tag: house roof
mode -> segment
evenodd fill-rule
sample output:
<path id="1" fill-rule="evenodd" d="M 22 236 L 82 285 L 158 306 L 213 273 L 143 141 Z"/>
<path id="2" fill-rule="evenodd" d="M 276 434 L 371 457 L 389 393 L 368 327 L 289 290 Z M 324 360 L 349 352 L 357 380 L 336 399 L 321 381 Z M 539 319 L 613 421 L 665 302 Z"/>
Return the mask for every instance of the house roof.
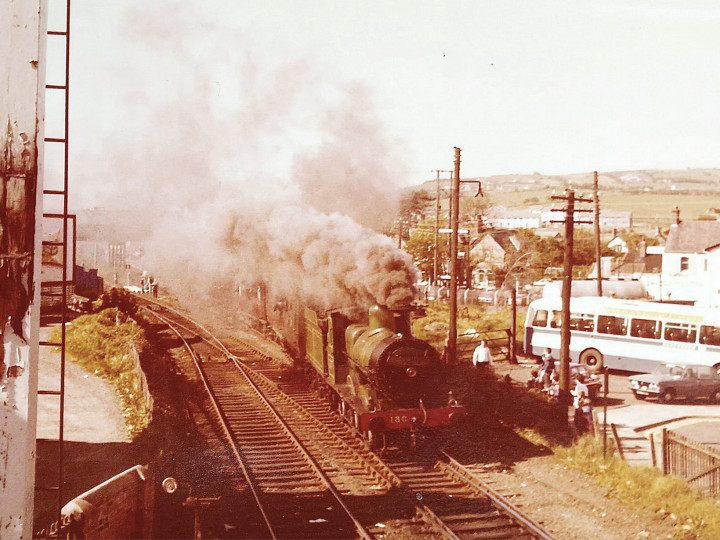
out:
<path id="1" fill-rule="evenodd" d="M 517 239 L 513 231 L 501 230 L 499 231 L 494 231 L 489 234 L 502 249 L 507 253 L 513 253 L 519 250 L 517 243 L 518 243 Z"/>
<path id="2" fill-rule="evenodd" d="M 671 226 L 665 245 L 665 253 L 701 253 L 714 246 L 720 245 L 720 222 L 716 221 L 704 221 L 685 221 Z"/>

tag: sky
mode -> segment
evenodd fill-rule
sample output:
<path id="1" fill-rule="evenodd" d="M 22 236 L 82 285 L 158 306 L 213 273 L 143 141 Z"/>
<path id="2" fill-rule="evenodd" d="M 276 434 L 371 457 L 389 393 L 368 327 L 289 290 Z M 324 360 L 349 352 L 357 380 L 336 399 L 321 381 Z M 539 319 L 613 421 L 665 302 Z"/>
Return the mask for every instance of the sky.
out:
<path id="1" fill-rule="evenodd" d="M 109 153 L 128 150 L 128 138 L 150 138 L 144 144 L 164 145 L 160 135 L 192 145 L 192 127 L 179 118 L 192 107 L 197 136 L 215 138 L 214 174 L 225 177 L 242 168 L 275 183 L 287 181 L 299 157 L 321 152 L 328 141 L 339 143 L 341 129 L 358 129 L 349 123 L 359 118 L 378 140 L 371 152 L 387 151 L 385 168 L 401 184 L 413 184 L 434 177 L 436 169 L 452 169 L 455 146 L 462 148 L 462 177 L 539 172 L 550 174 L 654 168 L 716 167 L 720 125 L 717 89 L 720 85 L 720 5 L 712 1 L 558 1 L 462 1 L 198 0 L 194 1 L 72 0 L 71 123 L 75 169 L 91 170 L 100 156 L 105 160 L 128 159 Z M 157 123 L 170 121 L 170 136 Z"/>
<path id="2" fill-rule="evenodd" d="M 350 245 L 367 230 L 377 231 L 395 215 L 400 189 L 435 178 L 437 170 L 452 170 L 455 146 L 461 148 L 461 178 L 511 174 L 561 174 L 646 169 L 717 168 L 720 133 L 720 109 L 717 105 L 720 82 L 720 4 L 711 0 L 606 0 L 600 1 L 441 0 L 349 1 L 309 0 L 71 0 L 70 141 L 71 211 L 98 206 L 123 209 L 126 223 L 143 223 L 154 232 L 154 251 L 169 251 L 167 260 L 151 262 L 158 267 L 191 269 L 201 249 L 214 262 L 233 251 L 234 255 L 215 265 L 218 272 L 251 264 L 273 253 L 276 267 L 324 267 L 326 260 L 305 261 L 302 247 L 331 232 L 314 251 Z M 62 45 L 48 38 L 47 83 L 63 82 Z M 56 136 L 62 128 L 57 93 L 47 92 L 46 136 Z M 47 149 L 46 188 L 52 188 L 60 168 Z M 49 27 L 57 26 L 64 1 L 49 0 Z M 389 239 L 384 238 L 356 253 L 357 263 Z M 404 275 L 413 274 L 404 260 L 387 263 Z M 342 283 L 340 289 L 353 295 L 365 285 Z M 260 274 L 271 271 L 269 266 L 252 270 Z"/>

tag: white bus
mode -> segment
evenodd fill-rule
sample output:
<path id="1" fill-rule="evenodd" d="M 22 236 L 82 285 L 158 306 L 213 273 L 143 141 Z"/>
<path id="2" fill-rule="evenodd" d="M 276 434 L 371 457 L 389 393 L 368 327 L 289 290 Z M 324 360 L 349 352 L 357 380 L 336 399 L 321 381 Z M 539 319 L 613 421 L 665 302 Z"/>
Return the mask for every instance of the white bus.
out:
<path id="1" fill-rule="evenodd" d="M 600 297 L 572 297 L 570 301 L 570 361 L 580 362 L 590 370 L 596 370 L 605 365 L 612 369 L 650 373 L 659 362 L 683 362 L 713 366 L 720 371 L 720 309 L 702 308 L 684 305 Z M 562 299 L 555 297 L 536 300 L 530 304 L 525 324 L 524 344 L 525 354 L 540 356 L 548 346 L 559 359 L 561 343 Z"/>

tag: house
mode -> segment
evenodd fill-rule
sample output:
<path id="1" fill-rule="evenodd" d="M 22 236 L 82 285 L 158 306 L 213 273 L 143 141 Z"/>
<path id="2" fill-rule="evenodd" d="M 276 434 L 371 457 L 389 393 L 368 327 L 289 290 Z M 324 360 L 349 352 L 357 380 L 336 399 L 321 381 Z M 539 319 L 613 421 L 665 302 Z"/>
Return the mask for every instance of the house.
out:
<path id="1" fill-rule="evenodd" d="M 700 220 L 698 221 L 685 221 L 671 225 L 667 238 L 662 259 L 661 286 L 660 299 L 667 300 L 700 303 L 704 305 L 720 306 L 720 222 L 716 221 Z"/>
<path id="2" fill-rule="evenodd" d="M 522 246 L 515 232 L 511 230 L 494 230 L 488 232 L 476 240 L 470 251 L 471 260 L 475 263 L 474 277 L 473 281 L 476 283 L 483 283 L 487 281 L 487 276 L 491 274 L 494 269 L 506 266 L 509 256 L 519 252 Z"/>

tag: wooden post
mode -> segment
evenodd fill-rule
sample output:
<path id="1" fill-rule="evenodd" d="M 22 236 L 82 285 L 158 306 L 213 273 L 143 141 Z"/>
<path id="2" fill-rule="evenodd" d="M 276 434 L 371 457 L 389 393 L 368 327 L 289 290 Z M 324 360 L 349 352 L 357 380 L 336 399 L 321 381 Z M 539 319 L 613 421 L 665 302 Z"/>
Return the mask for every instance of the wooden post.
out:
<path id="1" fill-rule="evenodd" d="M 649 435 L 650 446 L 651 452 L 651 460 L 653 467 L 657 467 L 656 451 L 655 448 L 654 434 L 651 432 Z"/>
<path id="2" fill-rule="evenodd" d="M 609 371 L 607 366 L 603 366 L 603 434 L 603 458 L 606 459 L 607 439 L 607 398 L 609 390 Z"/>
<path id="3" fill-rule="evenodd" d="M 460 148 L 455 147 L 455 168 L 453 180 L 453 185 L 451 201 L 451 220 L 450 265 L 451 274 L 450 293 L 450 303 L 449 324 L 447 352 L 447 361 L 453 364 L 456 360 L 457 328 L 457 267 L 459 212 L 460 160 Z"/>
<path id="4" fill-rule="evenodd" d="M 597 171 L 594 171 L 593 189 L 594 209 L 594 226 L 596 250 L 597 282 L 597 295 L 601 298 L 603 295 L 602 276 L 601 259 L 602 261 L 601 252 L 600 220 L 599 190 L 598 179 L 598 175 Z"/>
<path id="5" fill-rule="evenodd" d="M 515 287 L 512 291 L 512 297 L 511 295 L 512 303 L 511 330 L 509 348 L 509 362 L 512 364 L 517 364 L 516 352 L 517 342 L 516 334 L 517 328 L 516 320 L 517 314 L 517 282 Z"/>
<path id="6" fill-rule="evenodd" d="M 620 457 L 623 461 L 625 459 L 624 456 L 620 440 L 617 433 L 616 427 L 614 423 L 611 423 L 611 429 L 616 446 L 617 446 Z"/>

